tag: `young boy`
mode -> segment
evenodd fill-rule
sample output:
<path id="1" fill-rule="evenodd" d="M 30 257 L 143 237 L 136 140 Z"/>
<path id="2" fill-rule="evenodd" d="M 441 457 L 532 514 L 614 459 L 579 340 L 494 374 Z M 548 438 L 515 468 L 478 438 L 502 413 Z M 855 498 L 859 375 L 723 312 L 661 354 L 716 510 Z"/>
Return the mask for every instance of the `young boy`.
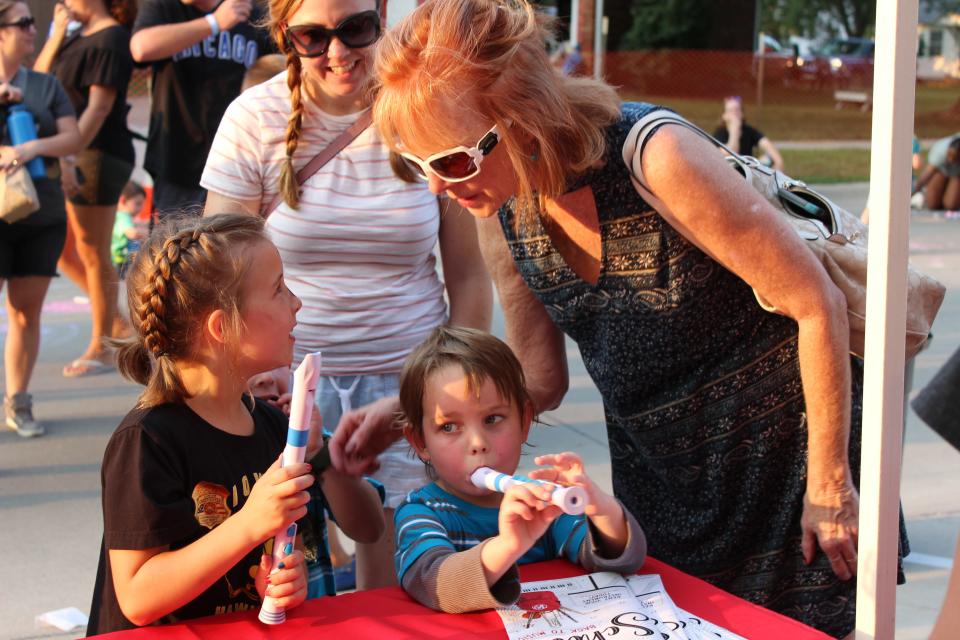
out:
<path id="1" fill-rule="evenodd" d="M 129 181 L 122 190 L 118 205 L 112 234 L 111 251 L 112 260 L 118 271 L 120 278 L 123 279 L 132 255 L 139 247 L 147 232 L 146 225 L 136 222 L 135 218 L 140 212 L 144 205 L 146 193 L 142 186 L 134 181 Z"/>
<path id="2" fill-rule="evenodd" d="M 513 604 L 521 594 L 517 564 L 564 557 L 590 571 L 634 572 L 645 561 L 646 539 L 637 522 L 616 499 L 602 491 L 586 474 L 582 460 L 574 453 L 538 456 L 533 462 L 547 467 L 529 473 L 531 478 L 585 488 L 589 501 L 585 516 L 569 516 L 549 503 L 550 488 L 534 484 L 520 485 L 502 494 L 475 487 L 469 478 L 477 468 L 486 467 L 512 475 L 516 470 L 534 415 L 520 365 L 507 345 L 491 335 L 471 329 L 440 326 L 408 358 L 400 378 L 400 401 L 403 412 L 405 436 L 436 481 L 408 495 L 395 514 L 397 549 L 395 560 L 400 585 L 422 604 L 451 613 L 471 611 Z"/>

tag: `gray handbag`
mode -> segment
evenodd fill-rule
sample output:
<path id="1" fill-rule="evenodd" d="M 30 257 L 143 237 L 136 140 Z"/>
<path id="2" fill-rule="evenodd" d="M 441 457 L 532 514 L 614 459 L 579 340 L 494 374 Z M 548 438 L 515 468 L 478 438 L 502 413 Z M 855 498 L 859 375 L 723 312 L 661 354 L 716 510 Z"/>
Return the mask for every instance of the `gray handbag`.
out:
<path id="1" fill-rule="evenodd" d="M 866 317 L 867 248 L 868 230 L 860 219 L 805 184 L 763 164 L 755 158 L 735 153 L 701 129 L 674 113 L 660 110 L 649 114 L 635 124 L 623 151 L 624 160 L 632 172 L 632 181 L 639 194 L 658 211 L 669 211 L 644 183 L 632 161 L 636 149 L 642 150 L 648 138 L 660 124 L 678 124 L 696 132 L 727 153 L 727 162 L 786 219 L 820 261 L 833 281 L 846 296 L 850 333 L 850 352 L 863 358 Z M 945 288 L 941 283 L 908 265 L 908 288 L 905 349 L 908 360 L 921 350 L 929 337 L 931 326 L 943 300 Z M 760 306 L 770 312 L 780 312 L 755 291 L 755 295 Z"/>

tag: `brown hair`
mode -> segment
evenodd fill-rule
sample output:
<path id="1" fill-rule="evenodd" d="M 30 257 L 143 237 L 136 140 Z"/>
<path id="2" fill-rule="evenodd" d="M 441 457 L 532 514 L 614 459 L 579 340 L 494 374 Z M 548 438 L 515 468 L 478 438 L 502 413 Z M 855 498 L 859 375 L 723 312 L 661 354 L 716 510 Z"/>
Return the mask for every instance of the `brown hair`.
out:
<path id="1" fill-rule="evenodd" d="M 213 310 L 223 310 L 228 319 L 230 335 L 235 337 L 241 334 L 241 284 L 249 266 L 245 251 L 256 242 L 267 241 L 261 218 L 242 214 L 221 214 L 202 218 L 179 218 L 156 229 L 136 254 L 127 276 L 127 292 L 130 317 L 137 334 L 119 344 L 117 358 L 119 371 L 126 377 L 146 386 L 137 405 L 147 407 L 169 402 L 177 402 L 189 397 L 179 376 L 176 360 L 193 358 L 199 326 Z"/>
<path id="2" fill-rule="evenodd" d="M 279 192 L 288 206 L 294 209 L 299 207 L 300 188 L 297 182 L 295 169 L 293 165 L 293 155 L 300 141 L 304 108 L 302 92 L 302 68 L 300 60 L 296 53 L 286 40 L 284 29 L 290 16 L 302 6 L 304 0 L 269 0 L 269 14 L 265 24 L 279 51 L 286 58 L 287 84 L 291 93 L 291 112 L 288 118 L 285 135 L 286 155 L 279 179 Z M 380 11 L 380 0 L 375 0 L 375 8 Z"/>
<path id="3" fill-rule="evenodd" d="M 111 16 L 115 20 L 123 26 L 128 29 L 132 27 L 135 21 L 137 13 L 137 0 L 105 0 L 104 3 L 108 12 Z"/>
<path id="4" fill-rule="evenodd" d="M 428 0 L 383 36 L 376 50 L 375 68 L 378 84 L 372 112 L 386 143 L 398 151 L 400 141 L 422 141 L 437 149 L 463 143 L 463 115 L 471 112 L 489 126 L 497 123 L 518 181 L 518 212 L 535 211 L 543 198 L 562 195 L 570 178 L 601 162 L 605 151 L 604 129 L 620 117 L 620 101 L 613 87 L 592 78 L 562 76 L 551 64 L 544 46 L 550 22 L 524 0 Z"/>
<path id="5" fill-rule="evenodd" d="M 522 416 L 526 406 L 532 406 L 521 365 L 508 345 L 492 335 L 476 329 L 441 325 L 434 329 L 423 342 L 406 359 L 399 381 L 400 421 L 422 441 L 423 435 L 423 401 L 428 381 L 433 374 L 451 364 L 455 364 L 462 368 L 471 392 L 478 393 L 486 379 L 493 381 L 501 397 L 515 404 Z"/>
<path id="6" fill-rule="evenodd" d="M 121 192 L 121 198 L 128 200 L 138 196 L 146 196 L 146 192 L 142 185 L 134 180 L 131 180 L 126 183 Z"/>

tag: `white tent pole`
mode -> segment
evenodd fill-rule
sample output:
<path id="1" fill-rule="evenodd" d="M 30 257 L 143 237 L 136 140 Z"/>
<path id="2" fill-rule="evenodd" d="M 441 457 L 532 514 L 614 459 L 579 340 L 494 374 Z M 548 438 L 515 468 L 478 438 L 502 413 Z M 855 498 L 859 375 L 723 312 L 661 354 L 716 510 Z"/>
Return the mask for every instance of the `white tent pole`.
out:
<path id="1" fill-rule="evenodd" d="M 863 430 L 856 631 L 857 640 L 894 638 L 895 622 L 899 490 L 902 443 L 906 268 L 908 257 L 911 140 L 914 114 L 916 71 L 916 29 L 918 17 L 918 0 L 877 0 L 870 195 L 870 232 L 867 301 Z"/>
<path id="2" fill-rule="evenodd" d="M 595 20 L 594 29 L 594 66 L 593 73 L 595 78 L 602 79 L 603 69 L 604 45 L 603 28 L 604 6 L 604 0 L 595 0 L 594 16 Z"/>

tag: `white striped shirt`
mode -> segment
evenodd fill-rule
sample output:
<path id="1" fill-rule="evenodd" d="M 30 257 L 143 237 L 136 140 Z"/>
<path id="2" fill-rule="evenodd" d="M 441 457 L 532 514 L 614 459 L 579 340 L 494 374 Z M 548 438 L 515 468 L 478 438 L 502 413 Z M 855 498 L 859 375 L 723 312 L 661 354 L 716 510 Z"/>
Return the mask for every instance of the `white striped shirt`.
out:
<path id="1" fill-rule="evenodd" d="M 287 285 L 303 302 L 294 334 L 296 338 L 295 363 L 309 352 L 322 350 L 325 375 L 399 372 L 406 356 L 436 326 L 446 321 L 446 305 L 433 251 L 438 239 L 439 215 L 437 199 L 424 185 L 401 182 L 391 171 L 388 152 L 375 128 L 371 126 L 303 184 L 299 209 L 293 211 L 283 202 L 268 218 L 267 229 L 282 257 Z M 285 155 L 285 129 L 291 107 L 285 72 L 243 93 L 227 109 L 214 140 L 201 181 L 201 187 L 225 196 L 245 200 L 260 198 L 262 215 L 278 190 L 279 175 Z M 294 167 L 300 169 L 361 115 L 336 116 L 325 113 L 306 99 L 301 137 L 294 158 Z"/>

